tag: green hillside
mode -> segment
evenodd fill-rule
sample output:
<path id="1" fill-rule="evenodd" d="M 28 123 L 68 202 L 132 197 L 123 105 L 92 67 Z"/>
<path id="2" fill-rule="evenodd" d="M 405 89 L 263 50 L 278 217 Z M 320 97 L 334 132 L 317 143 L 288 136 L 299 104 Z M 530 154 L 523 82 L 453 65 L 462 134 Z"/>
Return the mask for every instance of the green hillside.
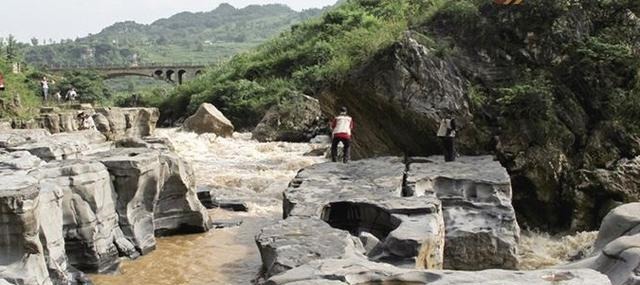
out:
<path id="1" fill-rule="evenodd" d="M 434 131 L 441 114 L 455 113 L 463 127 L 457 139 L 461 154 L 494 154 L 510 172 L 514 189 L 514 204 L 523 225 L 553 230 L 592 230 L 612 205 L 637 201 L 638 191 L 616 189 L 593 173 L 597 169 L 614 169 L 616 165 L 640 154 L 640 20 L 640 0 L 595 1 L 589 0 L 563 1 L 549 0 L 529 1 L 513 6 L 498 5 L 489 0 L 349 0 L 318 18 L 296 25 L 278 37 L 249 52 L 236 56 L 227 64 L 213 67 L 201 78 L 181 87 L 160 106 L 166 123 L 191 114 L 202 101 L 215 104 L 241 129 L 252 129 L 271 105 L 289 103 L 291 97 L 302 93 L 320 98 L 325 113 L 331 116 L 338 105 L 346 105 L 358 123 L 353 150 L 356 157 L 383 155 L 430 155 L 443 153 Z"/>
<path id="2" fill-rule="evenodd" d="M 165 63 L 186 62 L 211 63 L 218 62 L 239 52 L 255 46 L 276 35 L 294 24 L 320 14 L 322 10 L 314 9 L 297 12 L 284 5 L 273 4 L 260 6 L 252 5 L 241 9 L 237 9 L 227 4 L 222 4 L 213 11 L 196 13 L 184 12 L 148 25 L 139 24 L 134 22 L 123 22 L 115 24 L 94 35 L 74 40 L 66 40 L 58 44 L 35 46 L 26 50 L 24 57 L 29 64 L 36 65 L 127 65 L 137 63 Z"/>

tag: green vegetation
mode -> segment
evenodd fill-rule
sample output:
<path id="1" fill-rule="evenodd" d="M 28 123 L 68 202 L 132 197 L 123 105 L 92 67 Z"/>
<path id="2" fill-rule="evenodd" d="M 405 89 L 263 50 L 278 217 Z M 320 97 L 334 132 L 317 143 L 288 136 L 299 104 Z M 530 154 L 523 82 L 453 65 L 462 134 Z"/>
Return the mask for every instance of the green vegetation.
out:
<path id="1" fill-rule="evenodd" d="M 4 74 L 5 86 L 5 90 L 0 92 L 0 119 L 7 118 L 29 118 L 35 113 L 36 113 L 41 103 L 40 97 L 37 93 L 38 87 L 36 83 L 30 80 L 21 73 L 17 74 L 13 74 L 11 64 L 4 58 L 0 58 L 0 73 Z"/>
<path id="2" fill-rule="evenodd" d="M 431 1 L 409 0 L 405 1 L 382 0 L 378 1 L 347 1 L 319 18 L 295 25 L 288 31 L 250 52 L 238 55 L 225 64 L 213 67 L 201 78 L 178 88 L 167 101 L 159 105 L 165 119 L 174 120 L 194 110 L 203 102 L 210 102 L 216 105 L 236 124 L 241 128 L 254 126 L 269 107 L 295 94 L 305 93 L 313 96 L 324 84 L 341 81 L 349 71 L 361 64 L 380 50 L 390 46 L 408 29 L 411 22 L 424 15 L 432 13 L 445 1 Z"/>
<path id="3" fill-rule="evenodd" d="M 268 5 L 260 6 L 254 5 L 241 9 L 237 9 L 227 4 L 223 4 L 211 12 L 195 13 L 186 12 L 177 14 L 169 18 L 159 20 L 149 25 L 139 24 L 131 21 L 118 23 L 106 28 L 98 34 L 73 40 L 69 39 L 56 44 L 41 45 L 37 39 L 32 40 L 32 47 L 26 50 L 24 59 L 30 64 L 37 65 L 127 65 L 138 63 L 167 63 L 186 62 L 209 63 L 218 62 L 257 45 L 282 31 L 291 25 L 317 15 L 322 11 L 315 9 L 297 12 L 283 5 Z"/>

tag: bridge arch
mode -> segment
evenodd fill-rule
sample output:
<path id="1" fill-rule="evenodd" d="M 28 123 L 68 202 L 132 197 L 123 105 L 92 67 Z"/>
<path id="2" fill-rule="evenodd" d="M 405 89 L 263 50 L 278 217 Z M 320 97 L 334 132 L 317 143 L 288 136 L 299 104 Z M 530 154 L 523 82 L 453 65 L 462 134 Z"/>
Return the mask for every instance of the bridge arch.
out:
<path id="1" fill-rule="evenodd" d="M 187 73 L 186 70 L 182 69 L 178 71 L 178 84 L 183 84 L 185 78 L 184 77 L 185 74 Z"/>
<path id="2" fill-rule="evenodd" d="M 170 81 L 171 82 L 175 82 L 174 77 L 175 71 L 171 69 L 170 69 L 165 72 L 166 76 L 166 80 Z"/>

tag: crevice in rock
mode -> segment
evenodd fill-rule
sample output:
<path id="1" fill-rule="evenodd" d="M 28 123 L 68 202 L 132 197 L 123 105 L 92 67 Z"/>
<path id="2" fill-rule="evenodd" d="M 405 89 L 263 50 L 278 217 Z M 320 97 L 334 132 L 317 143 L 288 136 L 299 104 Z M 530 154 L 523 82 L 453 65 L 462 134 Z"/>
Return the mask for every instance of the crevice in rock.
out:
<path id="1" fill-rule="evenodd" d="M 323 220 L 333 227 L 347 231 L 356 237 L 365 232 L 372 234 L 380 240 L 384 240 L 388 235 L 400 225 L 401 221 L 385 210 L 375 205 L 363 203 L 341 202 L 335 202 L 324 207 L 321 218 Z"/>

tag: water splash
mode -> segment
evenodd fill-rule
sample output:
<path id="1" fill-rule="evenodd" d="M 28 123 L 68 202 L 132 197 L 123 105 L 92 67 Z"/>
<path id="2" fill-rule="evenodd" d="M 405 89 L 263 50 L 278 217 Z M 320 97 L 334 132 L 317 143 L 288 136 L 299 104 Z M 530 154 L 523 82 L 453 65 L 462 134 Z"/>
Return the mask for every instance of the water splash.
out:
<path id="1" fill-rule="evenodd" d="M 567 236 L 555 237 L 546 233 L 534 232 L 523 232 L 521 238 L 518 249 L 520 257 L 520 269 L 525 270 L 530 270 L 541 269 L 563 264 L 583 258 L 590 254 L 598 234 L 598 232 L 582 232 Z"/>

